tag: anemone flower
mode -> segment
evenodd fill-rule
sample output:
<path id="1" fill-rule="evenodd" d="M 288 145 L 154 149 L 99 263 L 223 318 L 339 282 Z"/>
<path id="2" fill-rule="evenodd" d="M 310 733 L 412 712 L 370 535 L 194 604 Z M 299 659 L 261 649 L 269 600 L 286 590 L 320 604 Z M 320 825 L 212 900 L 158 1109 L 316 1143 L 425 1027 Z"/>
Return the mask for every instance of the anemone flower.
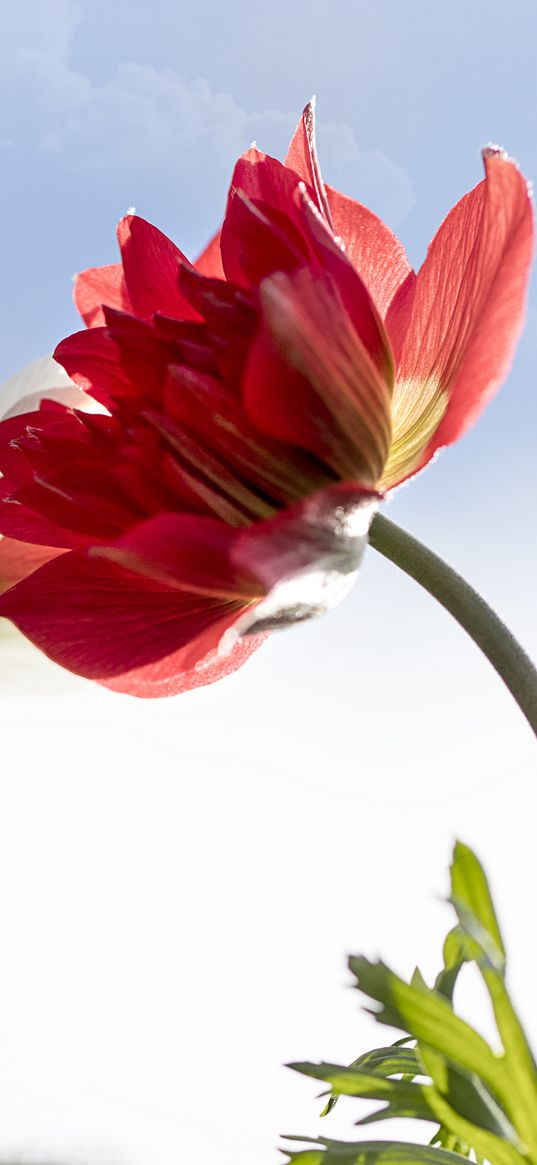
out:
<path id="1" fill-rule="evenodd" d="M 223 227 L 194 265 L 151 224 L 131 214 L 118 225 L 121 264 L 83 272 L 74 295 L 87 327 L 59 344 L 54 359 L 103 411 L 94 414 L 60 401 L 42 401 L 40 409 L 8 418 L 0 424 L 0 531 L 39 557 L 0 598 L 0 610 L 49 656 L 73 672 L 140 696 L 173 694 L 220 678 L 243 663 L 269 631 L 321 613 L 344 595 L 356 577 L 372 518 L 384 495 L 426 466 L 440 448 L 455 441 L 476 418 L 506 375 L 521 328 L 534 229 L 527 184 L 513 161 L 499 148 L 484 150 L 485 178 L 453 208 L 440 227 L 417 275 L 393 233 L 368 209 L 323 184 L 315 148 L 312 105 L 305 109 L 283 165 L 252 147 L 235 166 Z"/>

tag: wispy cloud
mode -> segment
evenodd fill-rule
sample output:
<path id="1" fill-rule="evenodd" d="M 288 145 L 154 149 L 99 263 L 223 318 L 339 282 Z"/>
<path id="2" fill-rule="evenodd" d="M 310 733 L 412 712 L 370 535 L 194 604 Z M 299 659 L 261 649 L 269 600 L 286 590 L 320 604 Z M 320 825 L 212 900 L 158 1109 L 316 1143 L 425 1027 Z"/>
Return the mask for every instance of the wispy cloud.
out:
<path id="1" fill-rule="evenodd" d="M 233 160 L 254 138 L 269 152 L 283 153 L 299 111 L 253 111 L 242 108 L 230 93 L 215 91 L 206 77 L 188 80 L 172 69 L 158 70 L 148 64 L 121 62 L 108 80 L 97 82 L 72 65 L 73 38 L 83 34 L 83 6 L 68 0 L 29 0 L 22 15 L 11 13 L 0 53 L 4 63 L 2 87 L 11 100 L 4 142 L 16 143 L 22 133 L 29 148 L 55 157 L 59 170 L 100 181 L 104 175 L 116 182 L 118 174 L 129 183 L 134 199 L 142 175 L 144 191 L 149 174 L 156 185 L 168 180 L 181 184 L 182 192 L 198 206 L 206 200 L 199 186 L 222 188 L 221 203 Z M 362 150 L 350 125 L 320 122 L 326 177 L 368 203 L 396 227 L 406 217 L 414 202 L 413 186 L 406 171 L 378 150 Z M 207 212 L 213 199 L 207 198 Z"/>

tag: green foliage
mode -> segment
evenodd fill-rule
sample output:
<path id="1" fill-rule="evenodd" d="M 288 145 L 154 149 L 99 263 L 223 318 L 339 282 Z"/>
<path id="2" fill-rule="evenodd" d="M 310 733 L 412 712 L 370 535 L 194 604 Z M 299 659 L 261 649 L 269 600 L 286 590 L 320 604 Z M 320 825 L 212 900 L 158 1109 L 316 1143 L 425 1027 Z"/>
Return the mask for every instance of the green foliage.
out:
<path id="1" fill-rule="evenodd" d="M 418 969 L 408 984 L 381 962 L 372 962 L 363 957 L 350 957 L 349 964 L 359 990 L 372 1002 L 376 1021 L 400 1029 L 405 1035 L 398 1043 L 366 1053 L 350 1065 L 295 1063 L 290 1068 L 330 1085 L 330 1097 L 322 1115 L 328 1115 L 341 1094 L 380 1102 L 381 1106 L 357 1123 L 366 1124 L 394 1117 L 426 1120 L 438 1126 L 428 1146 L 386 1141 L 337 1142 L 322 1138 L 315 1141 L 296 1138 L 309 1147 L 285 1150 L 292 1165 L 461 1165 L 461 1158 L 498 1165 L 537 1165 L 537 1067 L 506 987 L 506 954 L 486 876 L 474 853 L 466 845 L 456 843 L 451 870 L 451 901 L 457 921 L 444 943 L 443 966 L 432 988 L 426 984 Z M 501 1051 L 497 1053 L 454 1009 L 454 991 L 459 973 L 465 962 L 477 965 L 492 1005 Z"/>

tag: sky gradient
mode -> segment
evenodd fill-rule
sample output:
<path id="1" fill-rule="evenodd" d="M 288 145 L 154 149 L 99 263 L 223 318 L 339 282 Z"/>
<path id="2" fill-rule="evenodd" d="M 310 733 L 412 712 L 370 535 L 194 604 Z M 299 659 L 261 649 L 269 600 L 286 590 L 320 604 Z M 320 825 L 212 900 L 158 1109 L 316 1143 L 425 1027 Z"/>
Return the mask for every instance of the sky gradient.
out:
<path id="1" fill-rule="evenodd" d="M 352 1059 L 379 1037 L 347 988 L 346 953 L 380 953 L 408 973 L 417 958 L 433 974 L 445 925 L 446 866 L 455 834 L 474 846 L 491 871 L 512 954 L 513 991 L 537 1044 L 537 1012 L 530 960 L 537 947 L 537 921 L 526 909 L 535 887 L 535 762 L 530 735 L 518 711 L 473 645 L 416 585 L 370 551 L 351 597 L 326 618 L 275 636 L 235 677 L 171 701 L 139 703 L 65 676 L 13 640 L 1 675 L 0 918 L 4 957 L 0 962 L 0 1157 L 22 1152 L 150 1165 L 167 1158 L 217 1160 L 225 1165 L 270 1165 L 280 1132 L 318 1133 L 316 1088 L 280 1067 L 290 1059 Z M 479 148 L 491 141 L 502 144 L 536 180 L 535 96 L 537 21 L 534 2 L 357 0 L 276 0 L 262 8 L 242 0 L 139 4 L 120 0 L 27 0 L 3 12 L 0 70 L 4 288 L 0 381 L 49 350 L 79 324 L 71 302 L 72 274 L 88 266 L 116 260 L 115 222 L 133 205 L 193 257 L 219 223 L 234 158 L 252 142 L 281 157 L 305 100 L 317 93 L 321 162 L 326 180 L 367 203 L 396 229 L 417 266 L 446 211 L 483 176 Z M 530 651 L 535 648 L 535 473 L 537 306 L 533 299 L 511 377 L 475 429 L 391 500 L 388 515 L 436 549 L 487 597 Z M 325 1135 L 352 1135 L 353 1106 L 340 1105 Z M 469 982 L 472 1013 L 488 1024 Z"/>

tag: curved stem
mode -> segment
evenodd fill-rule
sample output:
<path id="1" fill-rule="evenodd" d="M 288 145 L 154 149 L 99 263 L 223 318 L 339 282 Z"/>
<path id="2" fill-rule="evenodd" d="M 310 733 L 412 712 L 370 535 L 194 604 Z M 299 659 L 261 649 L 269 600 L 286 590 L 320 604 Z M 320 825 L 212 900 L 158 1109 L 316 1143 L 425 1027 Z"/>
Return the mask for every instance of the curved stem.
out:
<path id="1" fill-rule="evenodd" d="M 528 656 L 496 614 L 463 578 L 427 547 L 382 515 L 377 515 L 372 523 L 369 536 L 370 545 L 412 577 L 444 606 L 478 645 L 507 686 L 537 736 L 537 671 Z"/>

